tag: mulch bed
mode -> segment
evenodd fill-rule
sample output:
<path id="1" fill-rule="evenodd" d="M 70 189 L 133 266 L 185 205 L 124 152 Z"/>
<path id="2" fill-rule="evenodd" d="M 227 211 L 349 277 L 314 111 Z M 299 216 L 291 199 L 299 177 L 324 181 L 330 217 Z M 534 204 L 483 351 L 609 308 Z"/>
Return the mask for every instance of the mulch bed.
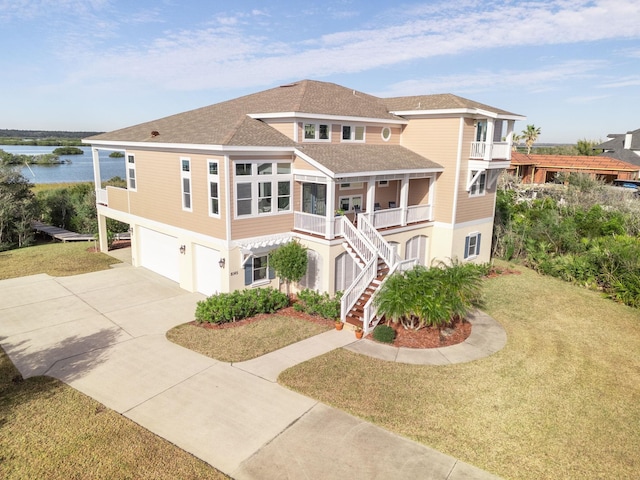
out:
<path id="1" fill-rule="evenodd" d="M 421 328 L 420 330 L 407 330 L 402 325 L 392 323 L 388 325 L 396 331 L 396 337 L 393 343 L 389 344 L 395 347 L 418 348 L 416 349 L 435 348 L 449 346 L 461 343 L 465 341 L 471 333 L 472 325 L 465 320 L 457 321 L 450 327 L 446 327 L 441 329 L 434 327 Z M 366 338 L 373 340 L 372 336 L 368 335 Z"/>

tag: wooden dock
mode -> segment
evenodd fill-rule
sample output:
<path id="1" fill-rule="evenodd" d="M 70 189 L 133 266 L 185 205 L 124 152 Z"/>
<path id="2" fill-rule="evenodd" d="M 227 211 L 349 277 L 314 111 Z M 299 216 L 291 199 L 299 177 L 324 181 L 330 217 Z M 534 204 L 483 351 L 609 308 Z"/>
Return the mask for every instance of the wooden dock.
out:
<path id="1" fill-rule="evenodd" d="M 32 224 L 33 229 L 37 232 L 46 234 L 57 240 L 64 242 L 93 241 L 96 237 L 92 234 L 81 234 L 35 221 Z"/>

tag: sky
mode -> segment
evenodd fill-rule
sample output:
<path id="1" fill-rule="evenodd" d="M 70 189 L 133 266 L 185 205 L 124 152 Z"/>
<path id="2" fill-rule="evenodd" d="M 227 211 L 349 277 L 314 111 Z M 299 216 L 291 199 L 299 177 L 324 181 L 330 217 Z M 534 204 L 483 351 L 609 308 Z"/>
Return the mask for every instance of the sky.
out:
<path id="1" fill-rule="evenodd" d="M 622 133 L 640 128 L 640 0 L 436 0 L 432 1 L 324 0 L 319 2 L 239 0 L 233 1 L 179 0 L 0 0 L 0 129 L 110 131 L 304 79 L 327 81 L 381 97 L 443 93 L 451 93 L 528 117 L 515 125 L 517 133 L 531 123 L 542 130 L 538 143 L 574 143 L 579 139 L 604 140 L 609 133 Z"/>

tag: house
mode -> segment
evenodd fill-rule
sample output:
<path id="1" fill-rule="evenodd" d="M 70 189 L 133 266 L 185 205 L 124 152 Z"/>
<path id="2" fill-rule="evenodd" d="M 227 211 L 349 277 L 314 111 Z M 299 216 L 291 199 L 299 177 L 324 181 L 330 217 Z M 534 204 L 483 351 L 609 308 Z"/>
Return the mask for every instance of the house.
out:
<path id="1" fill-rule="evenodd" d="M 380 98 L 331 83 L 304 80 L 224 102 L 84 139 L 92 146 L 101 250 L 107 248 L 106 217 L 129 223 L 132 234 L 132 262 L 178 282 L 182 288 L 207 294 L 278 284 L 269 268 L 268 252 L 295 238 L 309 250 L 309 269 L 300 286 L 331 293 L 343 291 L 343 320 L 364 324 L 366 331 L 373 325 L 375 314 L 362 300 L 365 290 L 374 294 L 386 274 L 419 263 L 428 265 L 434 260 L 489 261 L 497 176 L 510 165 L 513 124 L 525 117 L 449 94 L 390 98 Z M 99 150 L 118 150 L 125 153 L 127 188 L 101 187 Z"/>
<path id="2" fill-rule="evenodd" d="M 608 141 L 594 147 L 594 149 L 602 149 L 604 152 L 600 155 L 616 159 L 635 165 L 640 169 L 640 129 L 628 132 L 625 134 L 608 134 Z"/>
<path id="3" fill-rule="evenodd" d="M 511 165 L 508 171 L 521 179 L 523 183 L 533 183 L 537 184 L 554 182 L 557 174 L 562 173 L 583 173 L 607 183 L 612 183 L 616 180 L 637 180 L 640 167 L 627 162 L 606 156 L 543 155 L 539 154 L 529 154 L 512 152 Z"/>

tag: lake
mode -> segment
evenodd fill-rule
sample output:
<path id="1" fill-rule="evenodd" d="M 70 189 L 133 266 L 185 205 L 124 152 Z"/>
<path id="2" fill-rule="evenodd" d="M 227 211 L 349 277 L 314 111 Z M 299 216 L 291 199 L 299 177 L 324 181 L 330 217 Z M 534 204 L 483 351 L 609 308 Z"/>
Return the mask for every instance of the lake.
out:
<path id="1" fill-rule="evenodd" d="M 83 155 L 60 155 L 61 160 L 69 160 L 71 163 L 50 166 L 36 165 L 23 166 L 21 170 L 23 176 L 33 184 L 52 183 L 83 182 L 93 182 L 93 161 L 90 147 L 77 147 L 83 150 Z M 125 158 L 109 158 L 109 151 L 100 151 L 100 162 L 101 180 L 106 181 L 116 176 L 125 179 Z M 37 155 L 51 153 L 58 147 L 54 146 L 28 146 L 0 145 L 0 149 L 13 154 Z"/>

